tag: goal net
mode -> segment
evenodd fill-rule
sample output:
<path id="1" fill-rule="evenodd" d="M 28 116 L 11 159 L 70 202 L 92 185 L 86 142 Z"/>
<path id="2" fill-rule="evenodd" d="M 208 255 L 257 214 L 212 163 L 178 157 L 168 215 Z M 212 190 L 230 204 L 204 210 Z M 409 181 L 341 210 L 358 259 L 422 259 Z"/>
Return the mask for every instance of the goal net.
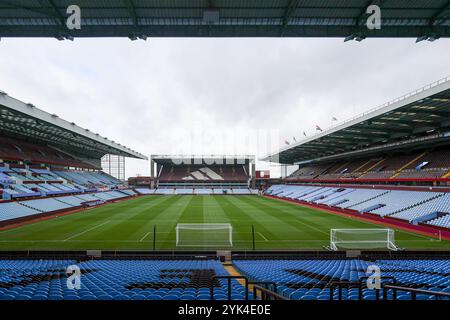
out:
<path id="1" fill-rule="evenodd" d="M 394 234 L 394 230 L 390 229 L 330 229 L 330 247 L 332 250 L 345 249 L 375 249 L 386 248 L 390 250 L 398 250 L 398 248 L 395 244 Z"/>
<path id="2" fill-rule="evenodd" d="M 198 224 L 190 223 L 181 223 L 176 225 L 176 246 L 178 247 L 182 246 L 189 247 L 215 247 L 219 248 L 224 247 L 230 247 L 233 245 L 232 236 L 232 226 L 228 223 L 219 224 L 207 223 Z"/>

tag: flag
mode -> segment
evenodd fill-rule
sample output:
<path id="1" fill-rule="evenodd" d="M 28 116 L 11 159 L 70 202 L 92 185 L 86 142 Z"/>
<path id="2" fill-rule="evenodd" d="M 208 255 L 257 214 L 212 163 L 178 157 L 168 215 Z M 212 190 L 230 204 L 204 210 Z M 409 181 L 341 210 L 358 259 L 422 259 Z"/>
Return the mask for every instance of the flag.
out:
<path id="1" fill-rule="evenodd" d="M 290 145 L 290 144 L 286 139 L 285 143 L 286 145 Z"/>
<path id="2" fill-rule="evenodd" d="M 333 116 L 332 119 L 332 121 L 338 121 L 338 119 L 337 118 Z"/>
<path id="3" fill-rule="evenodd" d="M 303 135 L 306 137 L 307 137 L 307 133 L 306 135 L 305 131 L 303 131 Z"/>
<path id="4" fill-rule="evenodd" d="M 320 132 L 324 131 L 317 125 L 316 126 L 316 130 L 318 131 L 322 131 Z"/>
<path id="5" fill-rule="evenodd" d="M 294 135 L 293 140 L 295 143 L 296 141 L 296 139 Z"/>

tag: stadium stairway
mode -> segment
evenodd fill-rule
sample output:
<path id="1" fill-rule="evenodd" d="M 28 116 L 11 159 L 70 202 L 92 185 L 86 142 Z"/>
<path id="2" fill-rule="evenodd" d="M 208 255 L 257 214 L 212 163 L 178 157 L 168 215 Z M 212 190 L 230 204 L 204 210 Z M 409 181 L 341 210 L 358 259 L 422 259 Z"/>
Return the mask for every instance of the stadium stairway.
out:
<path id="1" fill-rule="evenodd" d="M 329 300 L 331 296 L 338 299 L 338 290 L 332 286 L 334 282 L 348 281 L 355 283 L 362 281 L 367 274 L 368 267 L 374 264 L 379 266 L 384 276 L 394 280 L 398 286 L 450 293 L 450 259 L 443 257 L 431 257 L 417 258 L 399 257 L 387 258 L 384 256 L 372 259 L 340 258 L 278 258 L 274 257 L 258 258 L 241 258 L 233 260 L 233 266 L 224 266 L 216 259 L 211 258 L 195 259 L 107 259 L 41 259 L 37 257 L 32 259 L 0 259 L 0 300 L 210 300 L 212 291 L 214 300 L 228 300 L 228 275 L 243 275 L 255 282 L 275 283 L 277 287 L 276 292 L 291 300 Z M 358 287 L 342 288 L 342 300 L 376 300 L 376 291 L 363 288 L 360 297 Z M 75 289 L 67 286 L 66 267 L 77 265 L 81 272 L 80 288 Z M 235 279 L 231 279 L 231 300 L 244 300 L 246 295 L 245 286 Z M 399 300 L 412 300 L 411 293 L 402 291 L 397 294 Z M 417 294 L 417 300 L 432 300 L 435 296 L 427 294 Z M 250 287 L 249 300 L 254 298 Z M 387 292 L 389 300 L 393 297 L 392 292 Z"/>
<path id="2" fill-rule="evenodd" d="M 415 158 L 404 165 L 395 172 L 396 173 L 389 178 L 392 179 L 393 179 L 400 175 L 404 169 L 405 169 L 412 164 L 416 162 L 423 157 L 428 154 L 428 151 L 426 151 L 424 152 Z"/>
<path id="3" fill-rule="evenodd" d="M 360 166 L 356 168 L 356 169 L 351 172 L 351 174 L 355 174 L 360 172 L 361 169 L 368 165 L 371 161 L 372 160 L 369 160 L 365 162 Z"/>

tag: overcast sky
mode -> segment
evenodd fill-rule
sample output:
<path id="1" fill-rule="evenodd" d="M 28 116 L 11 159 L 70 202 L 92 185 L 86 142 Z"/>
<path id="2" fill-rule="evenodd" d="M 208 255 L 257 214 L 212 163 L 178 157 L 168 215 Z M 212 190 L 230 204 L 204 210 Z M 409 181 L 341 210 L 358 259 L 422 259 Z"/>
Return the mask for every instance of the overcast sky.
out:
<path id="1" fill-rule="evenodd" d="M 413 39 L 367 39 L 362 42 L 345 42 L 341 39 L 151 39 L 145 42 L 125 39 L 77 39 L 73 42 L 50 39 L 0 39 L 0 89 L 12 96 L 91 130 L 144 154 L 255 154 L 259 157 L 282 146 L 285 140 L 292 142 L 294 136 L 299 139 L 304 131 L 309 135 L 314 133 L 316 124 L 324 128 L 331 126 L 333 116 L 341 121 L 436 80 L 450 75 L 450 39 L 441 39 L 432 43 L 426 41 L 416 44 Z M 127 176 L 149 175 L 149 162 L 138 160 L 127 160 Z M 268 168 L 264 163 L 258 163 L 259 168 Z M 274 167 L 273 174 L 278 174 Z"/>

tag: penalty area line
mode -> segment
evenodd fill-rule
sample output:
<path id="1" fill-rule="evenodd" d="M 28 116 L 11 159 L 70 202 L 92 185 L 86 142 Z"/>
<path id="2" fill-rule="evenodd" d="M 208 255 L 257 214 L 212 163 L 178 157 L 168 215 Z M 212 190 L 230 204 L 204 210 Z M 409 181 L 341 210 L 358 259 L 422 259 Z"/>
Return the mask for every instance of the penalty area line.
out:
<path id="1" fill-rule="evenodd" d="M 107 221 L 103 223 L 95 226 L 84 231 L 78 233 L 63 240 L 63 242 L 67 242 L 65 241 L 71 240 L 71 239 L 86 233 L 102 226 L 110 222 L 111 221 Z"/>
<path id="2" fill-rule="evenodd" d="M 150 231 L 146 233 L 139 241 L 140 242 L 142 242 L 151 232 Z"/>
<path id="3" fill-rule="evenodd" d="M 263 233 L 257 232 L 257 234 L 261 235 L 259 236 L 263 238 L 265 242 L 266 242 L 270 241 L 262 234 Z"/>

